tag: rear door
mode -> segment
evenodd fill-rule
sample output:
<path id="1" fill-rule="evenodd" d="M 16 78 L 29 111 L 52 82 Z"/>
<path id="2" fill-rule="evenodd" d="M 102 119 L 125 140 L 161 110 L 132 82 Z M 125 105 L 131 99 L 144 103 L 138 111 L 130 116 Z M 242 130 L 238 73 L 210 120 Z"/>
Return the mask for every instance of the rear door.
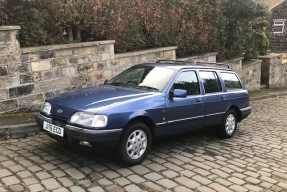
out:
<path id="1" fill-rule="evenodd" d="M 198 77 L 195 71 L 191 70 L 187 70 L 180 73 L 177 77 L 172 86 L 171 90 L 178 89 L 187 90 L 187 98 L 177 98 L 175 97 L 167 99 L 167 123 L 171 126 L 167 126 L 168 132 L 169 133 L 188 131 L 192 129 L 199 128 L 203 127 L 204 111 L 205 110 L 203 101 L 203 97 L 200 93 L 200 89 Z"/>
<path id="2" fill-rule="evenodd" d="M 204 88 L 204 95 L 205 109 L 205 113 L 204 126 L 210 126 L 220 124 L 228 107 L 228 100 L 226 92 L 223 92 L 222 86 L 217 73 L 215 72 L 217 71 L 207 70 L 200 70 L 199 72 L 201 80 L 202 80 Z"/>

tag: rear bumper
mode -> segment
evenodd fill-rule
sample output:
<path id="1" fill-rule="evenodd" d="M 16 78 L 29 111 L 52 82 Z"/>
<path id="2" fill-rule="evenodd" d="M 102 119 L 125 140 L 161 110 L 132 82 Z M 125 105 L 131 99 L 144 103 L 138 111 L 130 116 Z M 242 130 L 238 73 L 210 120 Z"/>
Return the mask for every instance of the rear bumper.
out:
<path id="1" fill-rule="evenodd" d="M 252 109 L 249 105 L 249 107 L 247 107 L 240 109 L 241 113 L 241 120 L 242 120 L 248 117 L 249 114 L 251 114 Z"/>
<path id="2" fill-rule="evenodd" d="M 121 135 L 121 133 L 123 129 L 99 130 L 86 129 L 84 128 L 71 125 L 62 123 L 60 126 L 57 121 L 55 121 L 51 118 L 46 117 L 38 113 L 35 117 L 37 125 L 41 131 L 47 132 L 49 136 L 59 141 L 62 141 L 77 144 L 81 141 L 90 142 L 91 146 L 104 147 L 109 147 L 114 148 L 117 144 Z M 61 127 L 64 128 L 64 136 L 62 137 L 51 133 L 43 129 L 43 122 L 45 121 L 50 123 Z"/>

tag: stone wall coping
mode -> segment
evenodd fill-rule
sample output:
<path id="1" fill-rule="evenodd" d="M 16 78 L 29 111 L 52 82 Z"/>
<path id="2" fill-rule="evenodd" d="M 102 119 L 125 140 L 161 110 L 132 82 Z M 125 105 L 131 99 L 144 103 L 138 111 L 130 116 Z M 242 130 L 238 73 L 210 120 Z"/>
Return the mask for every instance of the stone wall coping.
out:
<path id="1" fill-rule="evenodd" d="M 238 57 L 240 58 L 236 58 L 229 60 L 224 61 L 221 63 L 229 63 L 239 61 L 244 59 L 244 57 Z"/>
<path id="2" fill-rule="evenodd" d="M 22 52 L 23 54 L 28 53 L 32 53 L 42 51 L 48 51 L 64 49 L 79 48 L 87 47 L 91 47 L 101 45 L 113 44 L 116 42 L 113 40 L 108 40 L 104 41 L 100 41 L 86 42 L 76 43 L 68 44 L 52 45 L 40 46 L 32 47 L 28 47 L 22 48 Z"/>
<path id="3" fill-rule="evenodd" d="M 158 48 L 143 50 L 131 52 L 125 53 L 121 53 L 115 54 L 115 59 L 123 58 L 128 57 L 141 55 L 146 54 L 158 52 L 165 51 L 170 51 L 174 50 L 178 48 L 177 46 L 172 46 L 170 47 Z"/>
<path id="4" fill-rule="evenodd" d="M 8 31 L 19 30 L 22 28 L 19 26 L 0 26 L 0 31 Z"/>
<path id="5" fill-rule="evenodd" d="M 186 61 L 199 58 L 201 57 L 210 56 L 216 56 L 217 54 L 217 52 L 210 52 L 206 53 L 198 55 L 194 55 L 187 57 L 182 58 L 178 58 L 177 60 L 184 61 Z"/>
<path id="6" fill-rule="evenodd" d="M 251 59 L 249 62 L 245 62 L 242 64 L 242 68 L 246 68 L 253 65 L 260 64 L 262 63 L 262 60 L 255 59 Z"/>
<path id="7" fill-rule="evenodd" d="M 273 53 L 266 55 L 262 56 L 258 56 L 259 59 L 270 59 L 275 57 L 282 56 L 282 54 L 274 53 Z"/>

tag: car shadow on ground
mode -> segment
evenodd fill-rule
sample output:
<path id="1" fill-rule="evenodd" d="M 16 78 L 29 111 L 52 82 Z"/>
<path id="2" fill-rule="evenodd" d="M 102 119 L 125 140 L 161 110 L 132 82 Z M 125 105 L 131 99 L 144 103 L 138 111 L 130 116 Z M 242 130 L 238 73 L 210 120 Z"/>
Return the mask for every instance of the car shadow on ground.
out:
<path id="1" fill-rule="evenodd" d="M 217 135 L 215 128 L 204 128 L 206 129 L 197 130 L 187 134 L 179 134 L 175 136 L 160 139 L 153 142 L 150 152 L 147 156 L 143 163 L 144 165 L 150 163 L 155 156 L 160 153 L 164 153 L 172 155 L 173 153 L 177 153 L 177 154 L 182 152 L 191 154 L 197 152 L 197 149 L 206 145 L 206 143 L 212 143 L 217 142 L 221 140 Z M 53 151 L 56 153 L 62 153 L 63 157 L 69 156 L 69 163 L 78 164 L 81 166 L 86 166 L 97 163 L 105 165 L 116 168 L 127 167 L 118 160 L 114 152 L 82 146 L 76 145 L 69 145 L 64 143 L 58 142 L 52 139 L 55 142 L 49 142 L 45 150 L 49 151 Z M 212 155 L 212 151 L 208 152 Z M 61 160 L 61 154 L 59 157 Z"/>

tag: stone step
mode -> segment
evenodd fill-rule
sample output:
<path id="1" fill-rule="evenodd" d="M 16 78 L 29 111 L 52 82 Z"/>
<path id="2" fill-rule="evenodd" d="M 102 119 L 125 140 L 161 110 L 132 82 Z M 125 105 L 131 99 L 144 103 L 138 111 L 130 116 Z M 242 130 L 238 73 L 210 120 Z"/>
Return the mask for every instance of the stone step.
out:
<path id="1" fill-rule="evenodd" d="M 269 87 L 267 85 L 261 84 L 260 87 L 260 89 L 267 89 Z"/>

